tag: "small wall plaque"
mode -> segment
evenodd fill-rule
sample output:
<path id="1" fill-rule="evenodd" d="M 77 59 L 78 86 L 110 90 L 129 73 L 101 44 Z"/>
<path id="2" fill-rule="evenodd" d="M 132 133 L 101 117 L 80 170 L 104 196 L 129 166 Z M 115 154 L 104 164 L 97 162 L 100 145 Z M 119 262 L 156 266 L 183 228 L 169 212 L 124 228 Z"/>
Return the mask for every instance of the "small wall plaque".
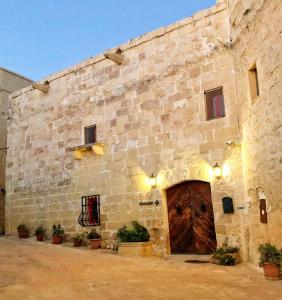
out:
<path id="1" fill-rule="evenodd" d="M 224 197 L 222 198 L 223 210 L 225 214 L 233 214 L 234 212 L 233 199 L 230 197 Z"/>
<path id="2" fill-rule="evenodd" d="M 148 205 L 153 205 L 154 204 L 153 201 L 141 201 L 140 200 L 139 205 L 143 206 Z"/>
<path id="3" fill-rule="evenodd" d="M 261 223 L 267 223 L 267 215 L 266 204 L 266 200 L 264 199 L 260 199 L 260 219 Z"/>
<path id="4" fill-rule="evenodd" d="M 156 206 L 160 205 L 160 201 L 158 200 L 154 200 L 156 201 L 141 201 L 140 200 L 139 205 L 143 206 L 146 205 L 151 205 L 155 204 Z"/>

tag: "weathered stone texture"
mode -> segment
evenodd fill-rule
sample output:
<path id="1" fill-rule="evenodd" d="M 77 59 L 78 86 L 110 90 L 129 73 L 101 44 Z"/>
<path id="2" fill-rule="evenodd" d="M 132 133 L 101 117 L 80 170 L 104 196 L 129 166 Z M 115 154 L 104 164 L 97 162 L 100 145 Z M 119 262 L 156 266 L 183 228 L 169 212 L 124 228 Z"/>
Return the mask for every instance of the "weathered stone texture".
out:
<path id="1" fill-rule="evenodd" d="M 24 87 L 31 83 L 30 79 L 25 78 L 20 75 L 0 67 L 0 188 L 2 189 L 0 192 L 0 235 L 4 231 L 5 223 L 5 180 L 6 158 L 6 151 L 7 125 L 8 101 L 9 94 L 16 90 Z"/>
<path id="2" fill-rule="evenodd" d="M 242 230 L 248 230 L 247 241 L 249 256 L 252 261 L 256 262 L 258 244 L 269 240 L 278 247 L 282 248 L 282 198 L 281 194 L 282 180 L 282 150 L 282 120 L 281 116 L 282 110 L 282 98 L 281 94 L 282 86 L 282 57 L 281 44 L 282 40 L 281 31 L 282 8 L 281 1 L 259 0 L 261 1 L 233 1 L 231 8 L 230 26 L 234 44 L 234 51 L 237 93 L 241 109 L 240 118 L 242 141 L 242 160 L 244 180 L 249 208 L 249 213 L 245 220 L 247 227 Z M 258 75 L 259 89 L 259 95 L 256 99 L 251 100 L 249 91 L 248 70 L 256 63 Z M 267 201 L 268 219 L 268 224 L 262 224 L 259 220 L 259 194 L 264 193 Z"/>
<path id="3" fill-rule="evenodd" d="M 265 66 L 265 81 L 261 88 L 264 101 L 258 100 L 252 105 L 245 97 L 249 88 L 245 80 L 247 62 L 259 53 L 258 41 L 249 47 L 254 50 L 249 55 L 247 47 L 254 38 L 255 31 L 242 30 L 242 41 L 238 39 L 231 49 L 226 43 L 230 38 L 229 12 L 233 20 L 240 12 L 235 5 L 227 9 L 223 1 L 211 9 L 200 12 L 194 16 L 121 45 L 126 62 L 119 66 L 101 55 L 64 71 L 50 76 L 50 88 L 47 95 L 35 90 L 26 89 L 11 96 L 11 118 L 8 128 L 8 139 L 6 227 L 8 232 L 14 233 L 18 224 L 23 222 L 32 228 L 40 224 L 50 227 L 54 223 L 61 223 L 68 232 L 83 230 L 76 222 L 80 212 L 80 197 L 84 195 L 101 194 L 101 231 L 103 239 L 108 243 L 112 244 L 117 229 L 135 219 L 147 226 L 152 234 L 154 254 L 163 255 L 169 252 L 169 243 L 165 189 L 184 180 L 203 180 L 211 183 L 217 240 L 220 246 L 228 237 L 229 244 L 240 245 L 243 250 L 243 258 L 247 260 L 249 237 L 257 235 L 253 232 L 266 225 L 249 226 L 248 217 L 254 218 L 253 224 L 258 225 L 258 217 L 236 207 L 246 205 L 248 199 L 247 190 L 254 185 L 263 187 L 269 199 L 279 199 L 277 184 L 282 172 L 277 159 L 279 155 L 279 118 L 278 84 L 274 84 L 281 66 L 275 64 Z M 72 152 L 68 148 L 83 144 L 83 127 L 97 124 L 97 140 L 105 144 L 105 155 L 96 157 L 92 152 L 86 152 L 82 160 L 74 160 Z M 204 91 L 223 85 L 226 117 L 206 122 Z M 235 215 L 223 215 L 221 199 L 226 196 L 234 198 Z M 211 174 L 212 167 L 216 162 L 223 166 L 223 177 L 217 181 Z M 158 176 L 158 189 L 151 191 L 145 179 L 153 173 Z M 263 46 L 272 45 L 278 63 L 282 61 L 274 42 L 279 32 L 275 29 L 272 39 Z M 276 16 L 280 11 L 269 1 L 265 1 L 266 10 Z M 140 206 L 139 201 L 160 200 L 160 206 Z M 267 228 L 273 228 L 281 213 L 276 210 Z M 258 10 L 262 22 L 273 22 L 263 17 L 268 14 Z M 242 136 L 242 145 L 228 146 L 226 142 L 232 140 L 239 144 Z M 268 52 L 261 51 L 262 59 L 267 61 Z M 256 255 L 253 250 L 248 253 L 253 259 Z M 265 161 L 264 156 L 268 150 L 270 154 Z M 267 142 L 266 136 L 271 136 L 271 143 Z M 234 35 L 239 34 L 235 24 Z"/>

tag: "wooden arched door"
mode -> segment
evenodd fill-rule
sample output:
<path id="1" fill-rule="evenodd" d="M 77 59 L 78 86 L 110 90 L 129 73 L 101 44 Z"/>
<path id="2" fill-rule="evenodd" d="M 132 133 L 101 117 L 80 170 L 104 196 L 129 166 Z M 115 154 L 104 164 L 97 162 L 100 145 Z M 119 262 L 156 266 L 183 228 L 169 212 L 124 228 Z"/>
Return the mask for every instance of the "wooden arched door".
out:
<path id="1" fill-rule="evenodd" d="M 214 225 L 214 218 L 212 205 L 210 183 L 199 181 L 188 181 L 176 185 L 166 190 L 168 213 L 171 254 L 186 253 L 211 254 L 216 248 L 216 237 Z"/>

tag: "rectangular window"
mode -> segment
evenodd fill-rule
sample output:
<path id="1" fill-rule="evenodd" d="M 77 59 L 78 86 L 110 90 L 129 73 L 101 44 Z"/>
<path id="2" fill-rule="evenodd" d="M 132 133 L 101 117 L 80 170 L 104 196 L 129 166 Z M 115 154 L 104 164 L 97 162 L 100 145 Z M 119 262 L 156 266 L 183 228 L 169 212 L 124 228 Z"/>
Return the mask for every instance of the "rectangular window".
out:
<path id="1" fill-rule="evenodd" d="M 210 120 L 224 117 L 225 115 L 224 101 L 223 92 L 223 87 L 219 87 L 214 89 L 203 92 L 205 93 L 206 107 L 207 120 Z"/>
<path id="2" fill-rule="evenodd" d="M 259 88 L 258 77 L 256 65 L 255 65 L 249 70 L 248 75 L 249 81 L 250 93 L 251 99 L 252 101 L 256 99 L 259 95 Z"/>
<path id="3" fill-rule="evenodd" d="M 92 195 L 88 196 L 83 196 L 81 199 L 81 212 L 78 221 L 81 226 L 96 226 L 100 225 L 100 196 L 98 195 Z"/>
<path id="4" fill-rule="evenodd" d="M 84 128 L 85 142 L 86 146 L 88 144 L 92 144 L 96 142 L 96 125 L 92 125 L 94 126 L 89 126 Z"/>

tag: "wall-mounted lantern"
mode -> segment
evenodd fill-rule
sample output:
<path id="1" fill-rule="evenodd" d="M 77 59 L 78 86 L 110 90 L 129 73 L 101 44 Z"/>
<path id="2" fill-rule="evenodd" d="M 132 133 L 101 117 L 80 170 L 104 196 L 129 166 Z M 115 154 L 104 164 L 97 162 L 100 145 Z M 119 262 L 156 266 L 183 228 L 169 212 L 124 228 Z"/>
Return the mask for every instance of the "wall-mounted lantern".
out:
<path id="1" fill-rule="evenodd" d="M 217 162 L 213 167 L 213 171 L 214 175 L 217 179 L 221 178 L 222 174 L 222 172 L 221 168 L 218 164 Z"/>
<path id="2" fill-rule="evenodd" d="M 152 174 L 148 179 L 148 184 L 153 188 L 155 188 L 157 183 L 156 177 Z"/>

